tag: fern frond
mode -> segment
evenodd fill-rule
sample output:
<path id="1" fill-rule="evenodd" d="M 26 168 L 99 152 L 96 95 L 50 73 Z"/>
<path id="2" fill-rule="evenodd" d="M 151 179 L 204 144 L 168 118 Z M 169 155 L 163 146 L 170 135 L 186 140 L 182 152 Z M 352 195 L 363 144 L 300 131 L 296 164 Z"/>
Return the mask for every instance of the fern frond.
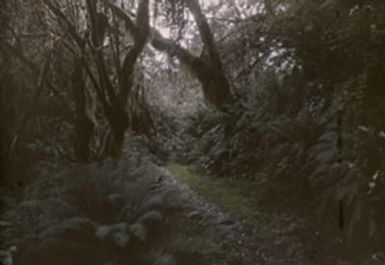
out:
<path id="1" fill-rule="evenodd" d="M 148 234 L 148 230 L 146 226 L 143 224 L 138 222 L 133 224 L 132 224 L 128 227 L 130 234 L 139 239 L 143 242 L 146 240 Z"/>
<path id="2" fill-rule="evenodd" d="M 129 228 L 129 226 L 125 223 L 116 223 L 118 224 L 109 225 L 105 225 L 99 226 L 95 232 L 95 236 L 104 242 L 112 242 L 120 247 L 126 247 L 130 241 Z"/>

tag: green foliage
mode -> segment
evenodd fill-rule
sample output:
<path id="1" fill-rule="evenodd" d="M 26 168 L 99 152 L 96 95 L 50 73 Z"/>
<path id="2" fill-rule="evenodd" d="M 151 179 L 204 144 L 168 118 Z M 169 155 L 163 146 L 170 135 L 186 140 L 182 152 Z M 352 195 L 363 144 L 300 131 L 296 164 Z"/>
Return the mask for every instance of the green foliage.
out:
<path id="1" fill-rule="evenodd" d="M 205 118 L 201 120 L 199 128 L 194 123 L 191 127 L 201 129 L 201 140 L 195 151 L 198 159 L 204 163 L 204 168 L 212 174 L 220 176 L 228 176 L 239 178 L 258 179 L 261 175 L 265 175 L 272 179 L 279 179 L 283 180 L 297 177 L 293 175 L 287 176 L 295 171 L 298 176 L 308 169 L 302 167 L 306 151 L 317 139 L 322 130 L 322 125 L 306 106 L 296 111 L 291 102 L 283 99 L 293 98 L 297 92 L 295 87 L 284 87 L 280 85 L 274 75 L 268 74 L 259 85 L 254 97 L 250 97 L 251 90 L 245 94 L 246 102 L 241 106 L 235 106 L 232 113 L 220 117 L 207 114 L 212 120 Z M 210 155 L 203 159 L 201 153 Z"/>
<path id="2" fill-rule="evenodd" d="M 365 1 L 359 5 L 347 5 L 335 0 L 336 5 L 326 7 L 316 1 L 284 2 L 285 7 L 278 15 L 259 20 L 257 16 L 238 26 L 240 38 L 228 42 L 227 58 L 235 77 L 238 100 L 227 114 L 205 112 L 191 120 L 190 126 L 186 132 L 198 142 L 190 152 L 189 161 L 193 161 L 205 172 L 212 175 L 240 180 L 244 178 L 257 181 L 265 188 L 268 201 L 278 207 L 297 209 L 310 205 L 320 213 L 320 226 L 334 228 L 332 237 L 342 235 L 349 252 L 360 256 L 379 249 L 384 245 L 383 205 L 385 198 L 382 194 L 384 165 L 384 99 L 382 86 L 384 82 L 384 51 L 380 44 L 384 42 L 385 23 L 384 6 L 380 1 Z M 250 64 L 256 56 L 260 61 L 242 72 L 236 71 L 245 63 L 243 58 L 250 58 Z M 245 41 L 258 44 L 260 55 L 254 55 L 250 49 L 245 48 Z M 251 28 L 256 30 L 246 36 L 240 33 Z M 236 50 L 238 61 L 229 50 Z M 338 209 L 339 204 L 343 205 L 342 215 Z M 339 219 L 343 219 L 343 225 L 338 225 Z"/>
<path id="3" fill-rule="evenodd" d="M 173 240 L 169 235 L 169 224 L 166 217 L 173 211 L 181 206 L 177 198 L 170 196 L 175 193 L 170 187 L 156 186 L 157 178 L 152 175 L 157 174 L 155 168 L 148 164 L 135 169 L 138 158 L 131 156 L 125 156 L 127 162 L 116 167 L 110 162 L 100 169 L 96 165 L 82 166 L 74 166 L 53 175 L 51 171 L 41 176 L 37 182 L 28 189 L 25 198 L 15 207 L 10 208 L 4 215 L 4 219 L 12 224 L 2 232 L 5 242 L 4 248 L 15 245 L 18 249 L 14 256 L 14 264 L 79 264 L 125 264 L 129 263 L 140 264 L 175 264 L 172 249 L 165 250 L 168 242 Z"/>
<path id="4" fill-rule="evenodd" d="M 26 188 L 26 194 L 16 206 L 11 206 L 5 216 L 7 225 L 2 233 L 1 259 L 8 265 L 13 255 L 17 264 L 178 264 L 169 235 L 168 217 L 175 205 L 174 193 L 160 188 L 146 162 L 151 152 L 164 159 L 175 150 L 174 158 L 198 165 L 202 171 L 217 177 L 251 181 L 261 186 L 262 196 L 276 207 L 302 209 L 304 205 L 316 208 L 343 237 L 351 252 L 361 254 L 380 249 L 385 243 L 384 219 L 385 133 L 385 93 L 383 87 L 385 80 L 385 7 L 382 0 L 348 1 L 288 1 L 274 1 L 270 14 L 257 14 L 233 23 L 235 27 L 228 32 L 216 17 L 222 12 L 233 14 L 222 1 L 210 11 L 216 16 L 210 18 L 215 39 L 222 36 L 219 50 L 237 101 L 223 113 L 200 107 L 195 101 L 203 99 L 196 89 L 195 77 L 176 69 L 183 61 L 169 59 L 168 67 L 148 48 L 142 59 L 143 77 L 128 80 L 129 90 L 123 89 L 122 84 L 126 77 L 134 74 L 132 65 L 129 75 L 121 74 L 121 63 L 127 52 L 127 41 L 133 38 L 125 35 L 123 24 L 107 12 L 102 0 L 95 8 L 95 15 L 108 15 L 108 45 L 104 47 L 91 47 L 86 35 L 93 30 L 87 26 L 85 11 L 73 1 L 51 5 L 52 15 L 45 5 L 31 1 L 22 4 L 1 2 L 0 23 L 0 60 L 4 66 L 0 71 L 1 90 L 0 121 L 0 171 L 7 169 L 8 181 L 20 186 L 35 175 L 41 175 L 34 184 Z M 94 138 L 99 138 L 101 129 L 114 125 L 120 134 L 112 135 L 123 144 L 125 125 L 119 121 L 129 121 L 134 132 L 148 136 L 132 138 L 122 159 L 124 164 L 109 159 L 101 168 L 95 165 L 71 166 L 65 170 L 52 168 L 46 162 L 33 174 L 25 169 L 41 160 L 64 163 L 71 159 L 75 101 L 69 87 L 73 56 L 82 58 L 87 76 L 79 86 L 87 91 L 85 114 L 99 123 Z M 193 26 L 186 19 L 185 1 L 154 1 L 154 21 L 167 23 L 177 40 L 164 43 L 171 57 L 178 53 L 194 67 L 200 59 L 218 61 L 209 44 L 199 58 L 192 55 L 202 47 L 194 42 Z M 184 30 L 188 30 L 185 44 L 193 46 L 194 53 L 175 48 Z M 101 141 L 89 138 L 91 145 L 103 147 L 114 137 L 101 137 Z M 203 186 L 199 179 L 189 174 L 182 176 L 194 185 Z M 130 90 L 130 97 L 121 104 L 115 104 L 119 97 Z M 149 102 L 145 92 L 151 85 L 155 88 Z M 178 87 L 170 96 L 164 96 L 166 90 Z M 144 146 L 148 149 L 139 155 L 134 151 Z M 170 110 L 172 114 L 157 114 L 162 109 Z M 130 25 L 130 15 L 126 15 L 126 30 Z M 211 39 L 211 34 L 202 35 L 204 42 Z M 186 120 L 186 111 L 197 111 Z M 47 69 L 36 67 L 47 62 Z M 100 100 L 92 105 L 93 97 Z M 127 101 L 129 110 L 127 115 L 125 108 Z M 198 76 L 208 74 L 197 71 Z"/>

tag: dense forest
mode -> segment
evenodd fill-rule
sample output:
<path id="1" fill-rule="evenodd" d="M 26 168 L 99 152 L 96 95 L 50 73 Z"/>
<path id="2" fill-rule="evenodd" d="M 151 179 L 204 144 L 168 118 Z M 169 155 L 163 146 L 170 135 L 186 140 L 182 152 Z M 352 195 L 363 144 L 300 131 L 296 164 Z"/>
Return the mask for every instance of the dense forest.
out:
<path id="1" fill-rule="evenodd" d="M 379 0 L 0 0 L 0 263 L 4 265 L 196 265 L 255 265 L 260 264 L 283 265 L 385 265 L 385 62 L 385 1 Z"/>

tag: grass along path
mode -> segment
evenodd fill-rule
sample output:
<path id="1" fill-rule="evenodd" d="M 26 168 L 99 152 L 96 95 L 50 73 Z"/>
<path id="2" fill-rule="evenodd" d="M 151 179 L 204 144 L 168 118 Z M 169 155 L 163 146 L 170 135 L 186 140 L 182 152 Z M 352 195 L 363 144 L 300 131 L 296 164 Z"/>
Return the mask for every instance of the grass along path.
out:
<path id="1" fill-rule="evenodd" d="M 248 226 L 252 228 L 254 232 L 260 235 L 271 235 L 272 233 L 279 232 L 279 222 L 278 217 L 264 212 L 260 210 L 258 188 L 255 184 L 243 184 L 232 181 L 216 179 L 200 175 L 196 173 L 188 167 L 177 163 L 172 163 L 167 166 L 170 171 L 178 180 L 187 184 L 201 196 L 214 203 L 220 208 L 227 212 L 238 219 L 242 220 Z"/>
<path id="2" fill-rule="evenodd" d="M 183 183 L 199 195 L 203 199 L 215 205 L 224 212 L 230 214 L 234 220 L 238 220 L 242 224 L 240 229 L 232 231 L 232 241 L 235 242 L 239 238 L 243 237 L 242 241 L 246 241 L 240 247 L 246 250 L 249 257 L 245 262 L 239 264 L 252 265 L 259 264 L 280 265 L 309 265 L 350 264 L 340 260 L 335 256 L 321 251 L 319 243 L 313 235 L 314 231 L 309 230 L 304 236 L 297 232 L 307 230 L 302 218 L 275 211 L 262 210 L 263 208 L 261 197 L 263 187 L 259 186 L 255 183 L 244 181 L 228 180 L 216 179 L 198 174 L 187 166 L 175 163 L 170 163 L 167 167 L 177 181 Z M 247 229 L 251 234 L 247 235 Z M 255 262 L 258 258 L 260 262 Z"/>

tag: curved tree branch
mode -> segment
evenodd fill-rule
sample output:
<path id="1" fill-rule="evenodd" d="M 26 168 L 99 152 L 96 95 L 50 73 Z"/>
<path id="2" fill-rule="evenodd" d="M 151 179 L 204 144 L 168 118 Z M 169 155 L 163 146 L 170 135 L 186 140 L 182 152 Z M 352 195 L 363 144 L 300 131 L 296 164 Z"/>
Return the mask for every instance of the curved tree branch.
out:
<path id="1" fill-rule="evenodd" d="M 209 63 L 216 67 L 219 67 L 219 69 L 222 69 L 222 64 L 219 57 L 213 35 L 207 20 L 203 13 L 198 0 L 190 0 L 186 2 L 187 6 L 191 12 L 195 20 L 199 30 L 201 37 L 203 43 L 208 53 L 209 57 Z"/>
<path id="2" fill-rule="evenodd" d="M 138 8 L 137 15 L 136 24 L 134 28 L 136 29 L 133 34 L 135 41 L 134 45 L 125 57 L 123 61 L 122 71 L 120 72 L 121 90 L 120 97 L 122 101 L 123 106 L 126 104 L 129 92 L 133 84 L 133 75 L 135 64 L 139 56 L 143 50 L 147 41 L 148 36 L 150 31 L 149 20 L 149 0 L 142 0 Z M 132 21 L 128 20 L 126 21 Z"/>
<path id="3" fill-rule="evenodd" d="M 151 37 L 151 45 L 158 50 L 166 53 L 171 56 L 176 57 L 184 64 L 188 67 L 201 83 L 205 97 L 208 101 L 218 108 L 223 110 L 225 105 L 232 102 L 232 96 L 230 90 L 230 85 L 224 72 L 220 58 L 216 48 L 215 42 L 207 20 L 202 11 L 198 1 L 194 0 L 190 0 L 186 2 L 196 21 L 204 44 L 209 56 L 207 61 L 195 56 L 186 49 L 179 45 L 174 41 L 163 37 L 155 28 L 149 28 L 149 32 Z M 115 4 L 109 4 L 114 13 L 126 22 L 126 25 L 131 34 L 135 37 L 140 31 L 131 18 L 130 14 Z"/>
<path id="4" fill-rule="evenodd" d="M 201 38 L 205 48 L 208 54 L 207 64 L 207 68 L 209 73 L 208 79 L 202 84 L 203 89 L 207 99 L 221 110 L 225 110 L 227 104 L 231 104 L 233 100 L 229 83 L 222 65 L 216 46 L 214 38 L 209 25 L 207 19 L 203 13 L 200 5 L 198 0 L 188 0 L 186 4 L 193 16 L 195 20 L 198 27 Z"/>

